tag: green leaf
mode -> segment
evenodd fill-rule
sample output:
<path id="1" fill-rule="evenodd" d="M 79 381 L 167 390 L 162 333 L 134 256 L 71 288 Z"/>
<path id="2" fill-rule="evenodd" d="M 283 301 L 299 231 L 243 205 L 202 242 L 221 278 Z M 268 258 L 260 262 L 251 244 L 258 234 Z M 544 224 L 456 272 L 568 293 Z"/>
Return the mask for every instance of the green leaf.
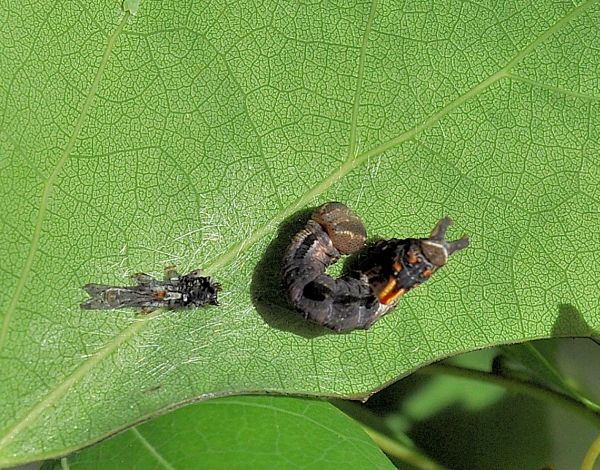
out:
<path id="1" fill-rule="evenodd" d="M 168 469 L 200 468 L 223 469 L 248 468 L 344 468 L 350 463 L 354 468 L 383 469 L 395 468 L 357 423 L 325 401 L 285 397 L 267 397 L 248 396 L 217 399 L 184 408 L 137 427 L 106 441 L 67 458 L 66 462 L 70 469 L 152 468 L 156 466 Z M 60 469 L 60 462 L 46 467 Z"/>
<path id="2" fill-rule="evenodd" d="M 600 4 L 596 1 L 527 3 L 385 2 L 316 5 L 240 2 L 231 4 L 142 2 L 135 18 L 118 3 L 92 4 L 8 1 L 0 9 L 0 182 L 4 201 L 0 237 L 4 254 L 0 277 L 0 466 L 65 454 L 181 403 L 243 392 L 263 391 L 360 398 L 428 362 L 481 347 L 545 337 L 598 335 L 599 244 L 600 58 L 595 47 L 599 39 Z M 440 216 L 451 215 L 457 224 L 451 236 L 469 232 L 473 243 L 425 285 L 405 297 L 397 310 L 368 330 L 339 336 L 308 324 L 284 306 L 278 287 L 277 260 L 301 209 L 329 200 L 343 200 L 363 218 L 371 236 L 394 237 L 426 236 Z M 129 311 L 80 311 L 81 286 L 88 282 L 123 284 L 138 270 L 157 275 L 170 263 L 183 271 L 202 267 L 224 285 L 220 307 L 136 317 Z"/>
<path id="3" fill-rule="evenodd" d="M 503 354 L 510 360 L 502 366 L 500 373 L 509 377 L 514 376 L 519 377 L 530 382 L 534 382 L 545 384 L 545 386 L 563 393 L 582 403 L 589 409 L 597 413 L 600 411 L 600 406 L 593 401 L 587 398 L 585 392 L 571 379 L 563 375 L 555 364 L 548 353 L 555 345 L 551 342 L 537 342 L 537 344 L 528 342 L 523 344 L 507 346 L 500 348 Z M 546 351 L 545 355 L 542 351 Z"/>

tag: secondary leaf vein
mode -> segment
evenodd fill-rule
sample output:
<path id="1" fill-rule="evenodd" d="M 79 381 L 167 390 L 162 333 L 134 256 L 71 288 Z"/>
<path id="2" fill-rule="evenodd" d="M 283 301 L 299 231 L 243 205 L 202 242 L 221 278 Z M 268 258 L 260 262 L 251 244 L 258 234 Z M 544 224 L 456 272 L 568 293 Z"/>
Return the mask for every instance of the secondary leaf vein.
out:
<path id="1" fill-rule="evenodd" d="M 153 445 L 144 438 L 137 428 L 132 428 L 131 431 L 136 437 L 160 464 L 165 468 L 169 470 L 175 470 L 175 468 L 159 453 Z"/>
<path id="2" fill-rule="evenodd" d="M 368 19 L 363 38 L 362 45 L 360 51 L 356 89 L 352 113 L 349 150 L 348 159 L 352 159 L 356 151 L 356 147 L 358 122 L 358 117 L 360 106 L 360 98 L 365 67 L 366 57 L 366 53 L 368 46 L 369 37 L 377 6 L 377 0 L 373 0 L 372 2 Z"/>
<path id="3" fill-rule="evenodd" d="M 59 175 L 71 154 L 93 102 L 99 85 L 118 36 L 126 24 L 130 14 L 126 13 L 115 30 L 109 38 L 101 61 L 81 111 L 75 123 L 73 131 L 64 150 L 44 186 L 39 209 L 35 223 L 34 230 L 28 254 L 17 283 L 11 300 L 6 312 L 0 332 L 0 350 L 2 350 L 7 337 L 9 325 L 25 285 L 28 279 L 39 244 L 43 225 L 54 185 Z"/>

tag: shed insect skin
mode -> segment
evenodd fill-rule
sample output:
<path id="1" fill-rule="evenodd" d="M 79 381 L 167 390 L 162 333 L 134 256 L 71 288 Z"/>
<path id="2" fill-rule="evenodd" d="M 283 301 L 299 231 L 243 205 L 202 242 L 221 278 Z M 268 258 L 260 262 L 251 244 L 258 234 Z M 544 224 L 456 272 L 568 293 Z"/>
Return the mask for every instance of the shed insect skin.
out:
<path id="1" fill-rule="evenodd" d="M 428 238 L 382 240 L 365 249 L 367 234 L 363 223 L 348 207 L 338 202 L 329 202 L 316 209 L 304 229 L 294 236 L 285 254 L 282 271 L 283 283 L 291 303 L 307 319 L 338 332 L 369 328 L 380 318 L 393 309 L 402 295 L 424 282 L 438 269 L 445 264 L 451 254 L 468 246 L 469 241 L 466 236 L 454 242 L 447 242 L 444 237 L 446 230 L 452 222 L 448 217 L 440 220 Z M 334 279 L 326 273 L 326 269 L 339 260 L 341 256 L 354 253 L 364 248 L 363 261 L 356 272 Z"/>
<path id="2" fill-rule="evenodd" d="M 159 308 L 174 309 L 180 309 L 200 307 L 207 305 L 218 305 L 218 292 L 221 286 L 209 277 L 202 276 L 200 271 L 196 270 L 184 275 L 179 275 L 172 266 L 165 270 L 165 280 L 161 281 L 143 273 L 136 273 L 133 278 L 137 285 L 124 287 L 99 284 L 87 284 L 82 288 L 92 297 L 79 306 L 83 309 L 99 309 L 140 308 L 142 313 L 149 313 Z"/>

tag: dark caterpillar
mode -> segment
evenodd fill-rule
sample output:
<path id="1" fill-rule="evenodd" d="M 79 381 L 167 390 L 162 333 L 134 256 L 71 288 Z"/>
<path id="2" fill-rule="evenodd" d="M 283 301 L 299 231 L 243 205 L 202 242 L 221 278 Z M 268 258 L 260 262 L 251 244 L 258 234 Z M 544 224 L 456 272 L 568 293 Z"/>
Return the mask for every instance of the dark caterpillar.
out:
<path id="1" fill-rule="evenodd" d="M 450 243 L 443 238 L 451 221 L 448 217 L 440 220 L 429 237 L 424 239 L 382 240 L 365 249 L 362 263 L 355 272 L 337 279 L 326 274 L 327 267 L 338 261 L 341 256 L 357 252 L 365 246 L 367 236 L 365 228 L 360 219 L 346 206 L 337 202 L 329 202 L 316 209 L 304 229 L 295 235 L 285 254 L 282 273 L 284 287 L 293 306 L 301 312 L 305 318 L 339 332 L 357 329 L 367 329 L 382 316 L 392 309 L 403 294 L 425 281 L 438 269 L 445 264 L 451 254 L 469 245 L 467 236 Z"/>
<path id="2" fill-rule="evenodd" d="M 282 274 L 284 287 L 293 306 L 303 313 L 304 317 L 336 331 L 344 331 L 360 328 L 367 328 L 379 308 L 379 303 L 370 287 L 366 278 L 362 276 L 356 277 L 345 276 L 336 280 L 325 273 L 327 267 L 334 263 L 343 255 L 354 253 L 362 248 L 366 241 L 366 231 L 360 219 L 347 207 L 341 203 L 331 202 L 323 205 L 315 210 L 305 228 L 295 235 L 284 257 Z"/>
<path id="3" fill-rule="evenodd" d="M 193 271 L 185 275 L 179 275 L 172 266 L 165 270 L 165 281 L 160 281 L 146 274 L 138 273 L 133 276 L 136 286 L 124 287 L 96 284 L 87 284 L 82 288 L 92 297 L 81 305 L 81 309 L 113 309 L 133 307 L 140 308 L 142 313 L 149 313 L 159 308 L 175 309 L 201 307 L 207 305 L 218 305 L 217 297 L 220 286 L 209 277 L 202 277 L 199 271 Z"/>

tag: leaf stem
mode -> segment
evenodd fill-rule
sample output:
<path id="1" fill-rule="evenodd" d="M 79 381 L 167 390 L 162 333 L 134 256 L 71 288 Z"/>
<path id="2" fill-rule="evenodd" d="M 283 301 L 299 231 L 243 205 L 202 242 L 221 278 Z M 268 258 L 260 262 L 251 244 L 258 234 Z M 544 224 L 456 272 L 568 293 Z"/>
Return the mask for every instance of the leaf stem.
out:
<path id="1" fill-rule="evenodd" d="M 474 369 L 466 368 L 448 364 L 438 363 L 418 370 L 417 373 L 422 374 L 433 375 L 439 373 L 481 381 L 492 383 L 518 393 L 526 394 L 537 399 L 551 401 L 577 413 L 591 422 L 600 429 L 600 412 L 595 407 L 591 407 L 586 403 L 542 385 L 512 377 L 508 377 Z"/>
<path id="2" fill-rule="evenodd" d="M 420 470 L 445 470 L 445 468 L 425 455 L 421 453 L 416 449 L 405 445 L 377 431 L 362 423 L 360 423 L 363 429 L 380 448 L 387 454 L 411 465 Z"/>
<path id="3" fill-rule="evenodd" d="M 600 435 L 594 441 L 588 450 L 583 460 L 581 470 L 593 470 L 595 463 L 600 455 Z"/>
<path id="4" fill-rule="evenodd" d="M 596 413 L 600 414 L 600 406 L 588 398 L 570 384 L 568 380 L 563 376 L 559 370 L 554 367 L 535 346 L 535 345 L 529 342 L 523 345 L 530 353 L 532 358 L 538 361 L 541 366 L 544 367 L 565 390 L 567 392 L 591 410 Z"/>

